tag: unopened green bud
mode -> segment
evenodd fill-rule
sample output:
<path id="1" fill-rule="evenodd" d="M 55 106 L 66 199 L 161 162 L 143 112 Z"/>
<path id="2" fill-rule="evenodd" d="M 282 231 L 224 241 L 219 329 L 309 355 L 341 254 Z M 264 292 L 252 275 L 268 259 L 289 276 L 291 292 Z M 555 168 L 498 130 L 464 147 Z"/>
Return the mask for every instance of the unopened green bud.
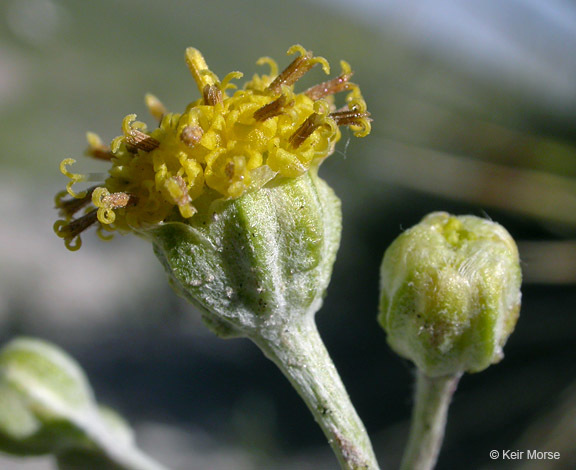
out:
<path id="1" fill-rule="evenodd" d="M 454 216 L 438 211 L 427 216 L 418 224 L 400 235 L 386 251 L 381 268 L 381 293 L 379 322 L 385 330 L 390 347 L 400 355 L 413 361 L 422 372 L 431 377 L 483 370 L 503 357 L 502 349 L 519 318 L 521 274 L 517 247 L 509 233 L 499 224 L 473 216 Z"/>
<path id="2" fill-rule="evenodd" d="M 0 448 L 5 451 L 18 454 L 44 454 L 68 447 L 78 445 L 84 440 L 84 436 L 74 423 L 84 416 L 95 413 L 92 393 L 83 372 L 71 358 L 58 348 L 43 341 L 26 338 L 10 341 L 0 352 Z"/>
<path id="3" fill-rule="evenodd" d="M 0 450 L 17 455 L 38 455 L 51 453 L 63 456 L 82 456 L 89 461 L 96 459 L 101 462 L 107 460 L 98 443 L 92 439 L 105 432 L 118 445 L 128 449 L 134 442 L 132 430 L 122 418 L 112 410 L 98 405 L 85 375 L 79 365 L 61 349 L 47 342 L 31 338 L 19 338 L 8 343 L 0 352 Z M 89 468 L 105 468 L 97 465 Z"/>
<path id="4" fill-rule="evenodd" d="M 253 337 L 268 329 L 281 329 L 282 325 L 294 318 L 313 314 L 320 308 L 325 290 L 329 282 L 340 239 L 341 225 L 340 201 L 314 170 L 296 178 L 287 178 L 236 199 L 208 201 L 194 217 L 183 222 L 167 222 L 145 233 L 153 240 L 156 254 L 162 262 L 176 291 L 189 300 L 200 309 L 207 325 L 220 336 L 244 336 Z"/>

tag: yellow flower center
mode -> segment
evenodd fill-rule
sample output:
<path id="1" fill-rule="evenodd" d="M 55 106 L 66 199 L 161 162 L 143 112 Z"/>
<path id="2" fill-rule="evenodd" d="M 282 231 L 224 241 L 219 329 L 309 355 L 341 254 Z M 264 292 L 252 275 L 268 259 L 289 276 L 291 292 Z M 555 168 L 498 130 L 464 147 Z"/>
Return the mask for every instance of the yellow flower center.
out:
<path id="1" fill-rule="evenodd" d="M 183 114 L 168 113 L 156 97 L 147 94 L 146 102 L 151 113 L 159 122 L 158 128 L 150 130 L 132 114 L 125 117 L 122 126 L 123 134 L 113 140 L 108 149 L 96 134 L 88 134 L 89 156 L 109 161 L 112 165 L 104 185 L 76 195 L 72 188 L 73 183 L 91 180 L 90 176 L 72 173 L 66 168 L 75 161 L 67 158 L 61 163 L 61 171 L 71 179 L 66 191 L 77 200 L 63 201 L 60 193 L 57 198 L 57 206 L 66 220 L 56 222 L 55 232 L 63 238 L 70 249 L 80 248 L 79 234 L 92 224 L 99 223 L 102 228 L 124 232 L 148 228 L 174 216 L 174 208 L 184 220 L 191 217 L 197 212 L 193 201 L 206 194 L 224 198 L 238 198 L 248 191 L 257 190 L 275 177 L 298 177 L 333 153 L 334 145 L 340 138 L 339 125 L 349 125 L 357 136 L 366 136 L 370 131 L 370 121 L 359 88 L 349 81 L 352 74 L 348 64 L 341 61 L 342 71 L 340 76 L 299 93 L 294 93 L 294 83 L 317 63 L 329 74 L 329 66 L 327 61 L 296 45 L 289 49 L 288 54 L 300 54 L 280 75 L 276 64 L 271 58 L 261 58 L 257 63 L 270 65 L 270 75 L 256 75 L 241 89 L 229 95 L 227 91 L 236 87 L 229 82 L 243 76 L 238 72 L 229 73 L 221 82 L 209 68 L 200 52 L 192 47 L 186 50 L 186 60 L 202 98 L 188 105 Z M 335 111 L 332 94 L 348 89 L 345 107 Z M 93 206 L 83 217 L 72 220 L 74 213 L 92 202 Z"/>

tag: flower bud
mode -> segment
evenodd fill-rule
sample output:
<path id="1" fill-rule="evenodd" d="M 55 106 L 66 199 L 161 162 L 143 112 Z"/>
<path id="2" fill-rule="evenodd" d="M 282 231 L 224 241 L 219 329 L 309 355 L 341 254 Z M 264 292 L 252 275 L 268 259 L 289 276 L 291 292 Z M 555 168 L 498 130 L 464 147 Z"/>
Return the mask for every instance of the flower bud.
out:
<path id="1" fill-rule="evenodd" d="M 296 317 L 315 313 L 320 308 L 325 290 L 328 284 L 340 239 L 341 225 L 340 201 L 326 183 L 313 170 L 298 178 L 289 178 L 236 199 L 212 201 L 195 216 L 185 222 L 167 222 L 145 233 L 153 242 L 156 254 L 162 262 L 176 291 L 189 300 L 200 309 L 207 325 L 220 336 L 252 336 L 255 332 L 272 328 L 280 329 L 282 324 Z"/>
<path id="2" fill-rule="evenodd" d="M 400 235 L 386 251 L 381 267 L 381 292 L 379 322 L 386 331 L 389 345 L 398 354 L 413 361 L 427 376 L 434 377 L 465 372 L 478 372 L 503 358 L 502 348 L 515 326 L 519 315 L 521 275 L 517 248 L 510 234 L 499 224 L 473 216 L 454 216 L 438 211 L 427 216 L 418 224 Z"/>

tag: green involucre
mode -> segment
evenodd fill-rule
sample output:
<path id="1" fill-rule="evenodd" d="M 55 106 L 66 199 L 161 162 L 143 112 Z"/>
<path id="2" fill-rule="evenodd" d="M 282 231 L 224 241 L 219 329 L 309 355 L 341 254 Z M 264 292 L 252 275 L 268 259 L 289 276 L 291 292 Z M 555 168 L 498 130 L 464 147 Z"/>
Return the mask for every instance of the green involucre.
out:
<path id="1" fill-rule="evenodd" d="M 316 171 L 311 171 L 299 177 L 275 180 L 257 191 L 248 193 L 238 199 L 207 201 L 208 207 L 199 211 L 195 217 L 184 221 L 167 222 L 145 233 L 153 241 L 156 254 L 162 262 L 176 291 L 199 307 L 208 326 L 220 336 L 247 336 L 280 329 L 282 325 L 294 318 L 313 314 L 319 309 L 331 276 L 332 268 L 340 241 L 341 225 L 340 201 L 326 183 L 318 177 Z"/>

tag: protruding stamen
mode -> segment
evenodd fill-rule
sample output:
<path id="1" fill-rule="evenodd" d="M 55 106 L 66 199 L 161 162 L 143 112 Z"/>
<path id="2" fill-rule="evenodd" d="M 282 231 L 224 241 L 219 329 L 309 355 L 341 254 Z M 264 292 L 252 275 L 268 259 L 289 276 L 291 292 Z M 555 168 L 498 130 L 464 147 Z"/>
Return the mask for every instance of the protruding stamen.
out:
<path id="1" fill-rule="evenodd" d="M 81 217 L 70 222 L 59 220 L 54 225 L 54 230 L 58 236 L 64 239 L 66 247 L 72 251 L 79 249 L 81 245 L 81 241 L 79 235 L 98 221 L 97 212 L 98 211 L 94 210 Z M 76 244 L 72 244 L 75 240 Z"/>
<path id="2" fill-rule="evenodd" d="M 86 136 L 89 146 L 85 153 L 87 155 L 97 159 L 109 161 L 114 156 L 110 149 L 110 147 L 104 144 L 101 139 L 97 134 L 91 132 L 87 132 Z"/>
<path id="3" fill-rule="evenodd" d="M 176 182 L 178 186 L 180 194 L 179 194 L 177 202 L 179 205 L 191 202 L 191 199 L 188 193 L 188 189 L 186 185 L 186 183 L 182 177 L 178 176 L 175 176 L 171 178 L 171 180 Z"/>
<path id="4" fill-rule="evenodd" d="M 192 200 L 188 192 L 188 188 L 184 179 L 180 176 L 174 176 L 166 181 L 166 187 L 170 195 L 179 208 L 180 214 L 185 218 L 190 218 L 197 212 L 196 208 L 191 205 Z"/>
<path id="5" fill-rule="evenodd" d="M 371 121 L 369 112 L 362 112 L 354 110 L 341 110 L 328 114 L 335 121 L 338 126 L 353 125 L 361 125 L 363 120 L 367 120 Z"/>
<path id="6" fill-rule="evenodd" d="M 137 197 L 128 193 L 122 192 L 117 192 L 106 195 L 101 198 L 102 203 L 110 208 L 115 209 L 123 208 L 135 205 L 137 202 Z"/>
<path id="7" fill-rule="evenodd" d="M 133 153 L 136 153 L 137 150 L 142 150 L 146 152 L 149 152 L 159 147 L 160 142 L 147 134 L 143 132 L 136 129 L 131 129 L 128 133 L 125 138 L 126 145 L 128 150 Z"/>
<path id="8" fill-rule="evenodd" d="M 337 110 L 336 112 L 330 113 L 329 117 L 339 126 L 351 126 L 356 137 L 364 137 L 370 133 L 371 129 L 371 122 L 370 113 L 364 110 L 365 108 L 360 107 L 356 108 L 355 106 L 350 109 L 345 108 Z"/>
<path id="9" fill-rule="evenodd" d="M 218 81 L 216 76 L 208 67 L 203 55 L 196 49 L 191 47 L 186 49 L 186 61 L 200 92 L 202 92 L 207 85 L 216 85 Z"/>
<path id="10" fill-rule="evenodd" d="M 97 220 L 103 224 L 110 224 L 114 222 L 116 217 L 114 210 L 135 205 L 139 199 L 136 196 L 123 192 L 110 193 L 106 188 L 98 187 L 93 191 L 92 198 L 92 203 L 98 208 L 97 215 Z"/>
<path id="11" fill-rule="evenodd" d="M 280 115 L 285 113 L 285 108 L 292 106 L 294 104 L 294 100 L 292 96 L 288 96 L 283 94 L 278 98 L 270 103 L 267 104 L 260 108 L 255 112 L 253 116 L 255 120 L 261 122 L 273 117 Z"/>
<path id="12" fill-rule="evenodd" d="M 311 99 L 315 101 L 324 97 L 349 89 L 352 85 L 349 81 L 352 75 L 352 73 L 348 74 L 344 74 L 330 80 L 314 86 L 305 91 L 304 94 Z"/>
<path id="13" fill-rule="evenodd" d="M 198 126 L 185 126 L 182 130 L 180 135 L 180 139 L 186 146 L 193 147 L 199 143 L 202 137 L 204 132 L 202 128 Z"/>
<path id="14" fill-rule="evenodd" d="M 147 93 L 145 96 L 145 102 L 148 109 L 151 115 L 159 122 L 161 121 L 163 116 L 168 112 L 165 107 L 159 99 L 154 95 Z"/>
<path id="15" fill-rule="evenodd" d="M 214 106 L 219 103 L 222 103 L 223 99 L 222 93 L 220 89 L 217 85 L 206 85 L 203 90 L 203 95 L 204 103 L 211 106 Z"/>
<path id="16" fill-rule="evenodd" d="M 323 68 L 326 73 L 329 73 L 329 64 L 323 57 L 314 57 L 312 51 L 306 51 L 302 46 L 296 45 L 289 49 L 288 53 L 300 52 L 301 56 L 298 57 L 281 72 L 273 81 L 268 88 L 272 93 L 279 93 L 283 85 L 289 86 L 293 84 L 298 80 L 315 65 L 318 63 L 322 64 Z"/>
<path id="17" fill-rule="evenodd" d="M 59 210 L 60 215 L 63 217 L 69 218 L 86 206 L 91 202 L 92 194 L 96 187 L 96 185 L 87 189 L 85 195 L 81 198 L 74 198 L 66 200 L 62 200 L 62 197 L 68 193 L 65 190 L 57 195 L 55 200 L 56 206 Z"/>
<path id="18" fill-rule="evenodd" d="M 67 224 L 66 232 L 68 236 L 73 238 L 77 236 L 91 226 L 97 222 L 97 210 L 92 210 L 83 216 L 76 219 Z"/>
<path id="19" fill-rule="evenodd" d="M 312 113 L 289 139 L 289 142 L 294 149 L 297 149 L 318 127 L 323 124 L 325 117 L 318 113 Z"/>

